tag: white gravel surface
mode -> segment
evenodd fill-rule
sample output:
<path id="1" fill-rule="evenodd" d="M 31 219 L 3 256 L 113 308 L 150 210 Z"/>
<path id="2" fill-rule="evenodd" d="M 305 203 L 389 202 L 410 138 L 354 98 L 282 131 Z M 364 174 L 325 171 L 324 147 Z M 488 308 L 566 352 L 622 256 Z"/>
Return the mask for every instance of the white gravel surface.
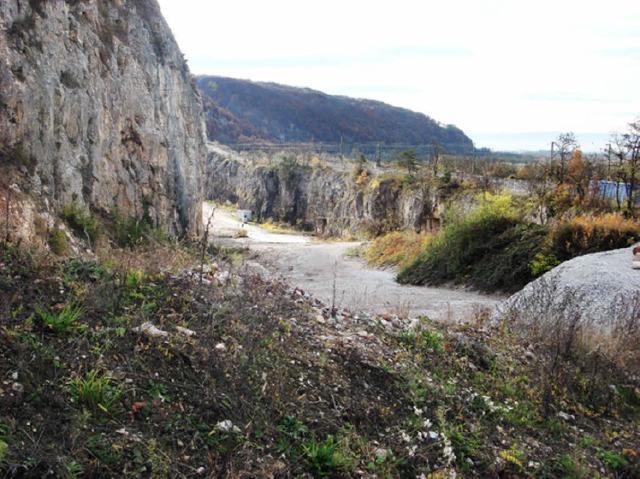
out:
<path id="1" fill-rule="evenodd" d="M 640 322 L 640 270 L 632 269 L 632 247 L 580 256 L 558 266 L 513 295 L 497 308 L 496 318 L 514 311 L 519 317 L 532 321 L 542 321 L 559 318 L 567 320 L 577 320 L 605 333 L 609 332 L 621 325 L 638 326 Z"/>
<path id="2" fill-rule="evenodd" d="M 396 272 L 392 269 L 370 269 L 361 259 L 345 256 L 348 251 L 361 243 L 354 242 L 327 242 L 315 241 L 309 236 L 276 234 L 252 225 L 242 226 L 233 214 L 222 210 L 216 210 L 211 229 L 215 240 L 232 242 L 237 245 L 246 246 L 260 253 L 263 261 L 293 286 L 301 288 L 326 304 L 355 311 L 380 314 L 396 314 L 401 317 L 414 317 L 425 315 L 432 319 L 457 321 L 467 319 L 480 309 L 491 309 L 505 297 L 484 295 L 462 289 L 425 287 L 398 284 L 395 280 Z M 205 225 L 212 208 L 208 203 L 204 205 L 204 219 Z M 248 238 L 233 238 L 240 229 L 248 231 Z"/>

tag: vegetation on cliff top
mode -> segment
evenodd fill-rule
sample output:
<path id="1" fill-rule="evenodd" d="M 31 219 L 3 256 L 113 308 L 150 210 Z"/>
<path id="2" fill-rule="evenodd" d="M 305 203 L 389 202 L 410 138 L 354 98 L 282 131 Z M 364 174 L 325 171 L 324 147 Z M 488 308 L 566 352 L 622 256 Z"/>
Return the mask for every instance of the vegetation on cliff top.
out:
<path id="1" fill-rule="evenodd" d="M 465 153 L 473 151 L 473 143 L 462 131 L 452 125 L 445 126 L 422 114 L 374 101 L 327 95 L 317 91 L 268 83 L 260 83 L 229 78 L 204 76 L 198 78 L 198 85 L 204 96 L 209 138 L 226 144 L 257 143 L 307 142 L 341 144 L 371 144 L 374 149 L 376 144 L 387 145 L 392 144 L 425 146 L 438 144 L 451 153 Z"/>

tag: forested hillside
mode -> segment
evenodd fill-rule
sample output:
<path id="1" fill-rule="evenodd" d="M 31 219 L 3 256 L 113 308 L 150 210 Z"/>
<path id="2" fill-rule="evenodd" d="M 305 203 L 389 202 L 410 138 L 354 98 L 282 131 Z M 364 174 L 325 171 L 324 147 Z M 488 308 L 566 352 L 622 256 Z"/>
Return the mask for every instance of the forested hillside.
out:
<path id="1" fill-rule="evenodd" d="M 473 151 L 473 141 L 454 125 L 443 125 L 423 114 L 371 100 L 334 96 L 310 89 L 297 88 L 270 83 L 262 83 L 212 76 L 198 77 L 198 85 L 204 97 L 209 138 L 230 145 L 241 143 L 310 142 L 336 144 L 383 145 L 401 144 L 407 147 L 439 145 L 452 154 Z"/>

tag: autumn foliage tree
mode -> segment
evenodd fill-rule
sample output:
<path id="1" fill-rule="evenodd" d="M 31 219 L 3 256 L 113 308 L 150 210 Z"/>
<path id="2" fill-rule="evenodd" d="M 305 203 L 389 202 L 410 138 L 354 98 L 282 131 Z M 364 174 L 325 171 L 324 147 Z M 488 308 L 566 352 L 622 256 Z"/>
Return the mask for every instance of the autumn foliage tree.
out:
<path id="1" fill-rule="evenodd" d="M 566 181 L 572 188 L 580 203 L 584 203 L 590 190 L 590 185 L 594 175 L 595 168 L 593 162 L 584 159 L 581 149 L 576 149 L 567 163 Z"/>

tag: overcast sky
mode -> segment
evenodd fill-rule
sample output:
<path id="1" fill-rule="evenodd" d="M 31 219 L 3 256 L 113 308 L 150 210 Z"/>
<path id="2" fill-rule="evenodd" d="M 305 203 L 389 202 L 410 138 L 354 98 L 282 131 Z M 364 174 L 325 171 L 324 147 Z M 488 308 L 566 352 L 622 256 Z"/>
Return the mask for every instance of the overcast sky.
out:
<path id="1" fill-rule="evenodd" d="M 545 148 L 559 132 L 598 133 L 605 137 L 613 130 L 620 130 L 640 115 L 640 0 L 538 0 L 532 3 L 509 0 L 445 0 L 435 1 L 399 0 L 326 0 L 315 2 L 284 0 L 158 0 L 194 74 L 210 74 L 312 88 L 326 93 L 373 99 L 424 113 L 441 123 L 457 125 L 479 145 L 494 148 Z M 514 134 L 544 132 L 535 140 Z M 583 143 L 591 142 L 585 134 Z"/>

